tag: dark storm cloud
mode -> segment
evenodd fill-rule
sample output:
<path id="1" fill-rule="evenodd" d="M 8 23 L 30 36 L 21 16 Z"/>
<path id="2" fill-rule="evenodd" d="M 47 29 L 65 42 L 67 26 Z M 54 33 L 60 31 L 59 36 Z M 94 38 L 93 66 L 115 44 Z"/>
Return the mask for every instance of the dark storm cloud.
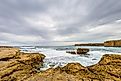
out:
<path id="1" fill-rule="evenodd" d="M 116 21 L 121 19 L 121 1 L 119 0 L 70 0 L 1 0 L 0 3 L 0 35 L 1 33 L 0 40 L 3 41 L 12 41 L 20 43 L 24 43 L 29 40 L 32 40 L 29 42 L 33 42 L 50 41 L 82 41 L 80 40 L 88 41 L 96 39 L 101 37 L 102 41 L 112 37 L 117 38 L 118 38 L 120 33 L 121 28 L 119 23 L 113 23 Z M 106 33 L 110 30 L 106 30 L 106 27 L 110 29 L 114 32 Z M 104 30 L 99 32 L 98 32 L 98 28 L 102 30 Z M 93 30 L 93 33 L 88 31 Z M 25 40 L 26 41 L 21 41 L 21 40 Z M 119 32 L 118 34 L 115 32 Z M 13 38 L 13 36 L 15 37 L 17 38 Z M 103 26 L 104 24 L 104 27 L 100 27 Z M 28 38 L 28 39 L 25 38 L 29 37 Z M 106 26 L 108 25 L 109 27 Z"/>

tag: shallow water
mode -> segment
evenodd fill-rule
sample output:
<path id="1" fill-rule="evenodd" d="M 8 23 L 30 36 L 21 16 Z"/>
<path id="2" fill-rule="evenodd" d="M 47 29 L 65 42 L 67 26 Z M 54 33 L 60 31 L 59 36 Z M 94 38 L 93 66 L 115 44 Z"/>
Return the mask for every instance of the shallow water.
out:
<path id="1" fill-rule="evenodd" d="M 54 67 L 61 66 L 59 67 L 66 65 L 68 63 L 72 62 L 76 62 L 80 63 L 84 66 L 89 66 L 97 63 L 101 59 L 102 55 L 107 54 L 121 54 L 121 47 L 102 47 L 86 46 L 75 46 L 77 47 L 73 46 L 44 46 L 46 47 L 39 46 L 41 47 L 37 46 L 39 47 L 20 47 L 21 49 L 21 51 L 26 52 L 38 52 L 42 53 L 47 57 L 44 60 L 44 66 L 39 69 L 44 70 L 45 70 L 51 67 L 56 68 Z M 87 53 L 89 54 L 83 55 L 84 54 L 80 55 L 75 55 L 67 53 L 65 52 L 68 50 L 74 50 L 78 48 L 89 48 L 90 50 L 91 51 Z"/>

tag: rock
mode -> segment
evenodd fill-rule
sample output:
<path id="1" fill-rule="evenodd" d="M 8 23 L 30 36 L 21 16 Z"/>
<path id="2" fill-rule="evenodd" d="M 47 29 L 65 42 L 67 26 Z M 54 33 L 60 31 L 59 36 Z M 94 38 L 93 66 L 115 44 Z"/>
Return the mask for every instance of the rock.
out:
<path id="1" fill-rule="evenodd" d="M 78 48 L 77 50 L 77 54 L 85 54 L 90 51 L 88 50 L 90 49 L 84 48 Z"/>
<path id="2" fill-rule="evenodd" d="M 0 48 L 0 81 L 23 81 L 33 75 L 37 73 L 36 70 L 38 67 L 42 65 L 43 61 L 43 59 L 46 57 L 43 54 L 35 53 L 30 54 L 32 53 L 27 54 L 25 53 L 20 53 L 19 49 L 17 48 Z"/>
<path id="3" fill-rule="evenodd" d="M 112 40 L 104 42 L 104 46 L 107 47 L 121 47 L 121 40 Z"/>
<path id="4" fill-rule="evenodd" d="M 19 51 L 19 49 L 17 48 L 0 48 L 0 61 L 6 61 L 15 57 L 16 57 Z"/>
<path id="5" fill-rule="evenodd" d="M 14 48 L 11 46 L 0 46 L 0 48 Z"/>
<path id="6" fill-rule="evenodd" d="M 65 71 L 69 74 L 77 73 L 78 72 L 85 69 L 85 67 L 78 63 L 69 63 L 61 69 L 65 70 L 63 71 Z"/>
<path id="7" fill-rule="evenodd" d="M 104 46 L 104 43 L 85 43 L 83 44 L 75 44 L 75 46 Z"/>
<path id="8" fill-rule="evenodd" d="M 74 54 L 78 54 L 77 53 L 76 51 L 66 51 L 66 53 Z"/>
<path id="9" fill-rule="evenodd" d="M 77 51 L 66 51 L 66 53 L 77 54 L 85 54 L 90 51 L 88 50 L 90 49 L 84 48 L 78 48 Z"/>
<path id="10" fill-rule="evenodd" d="M 33 76 L 26 80 L 27 81 L 121 81 L 121 55 L 114 55 L 116 54 L 109 55 L 107 54 L 103 56 L 100 61 L 96 64 L 91 66 L 85 67 L 78 63 L 70 63 L 63 67 L 58 67 L 54 69 L 51 69 L 53 68 L 47 70 L 43 72 L 41 72 L 37 75 Z"/>

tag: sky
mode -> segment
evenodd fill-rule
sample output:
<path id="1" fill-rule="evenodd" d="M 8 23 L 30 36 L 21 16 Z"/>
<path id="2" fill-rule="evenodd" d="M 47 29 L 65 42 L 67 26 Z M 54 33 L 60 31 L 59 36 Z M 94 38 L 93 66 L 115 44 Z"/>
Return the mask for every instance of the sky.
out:
<path id="1" fill-rule="evenodd" d="M 120 39 L 121 37 L 121 0 L 0 0 L 0 45 L 63 45 L 75 43 L 80 42 L 102 42 L 106 40 L 115 39 Z"/>

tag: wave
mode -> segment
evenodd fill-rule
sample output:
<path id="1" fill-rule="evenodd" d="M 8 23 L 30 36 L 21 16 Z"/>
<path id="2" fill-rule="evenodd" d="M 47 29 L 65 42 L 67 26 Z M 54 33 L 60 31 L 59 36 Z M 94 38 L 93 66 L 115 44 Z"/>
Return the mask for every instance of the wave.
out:
<path id="1" fill-rule="evenodd" d="M 71 46 L 61 47 L 52 47 L 48 46 L 50 47 L 21 47 L 21 51 L 24 52 L 38 52 L 43 54 L 47 57 L 44 60 L 44 62 L 43 67 L 39 68 L 42 70 L 45 70 L 49 68 L 53 68 L 52 67 L 54 68 L 60 66 L 60 67 L 66 65 L 68 63 L 72 62 L 76 62 L 80 63 L 84 66 L 89 66 L 97 63 L 101 59 L 102 55 L 107 54 L 121 54 L 121 48 L 111 47 L 84 47 L 86 46 L 80 48 L 88 48 L 90 49 L 90 53 L 89 51 L 88 54 L 77 55 L 73 55 L 65 52 L 68 50 L 74 50 L 80 47 Z"/>

